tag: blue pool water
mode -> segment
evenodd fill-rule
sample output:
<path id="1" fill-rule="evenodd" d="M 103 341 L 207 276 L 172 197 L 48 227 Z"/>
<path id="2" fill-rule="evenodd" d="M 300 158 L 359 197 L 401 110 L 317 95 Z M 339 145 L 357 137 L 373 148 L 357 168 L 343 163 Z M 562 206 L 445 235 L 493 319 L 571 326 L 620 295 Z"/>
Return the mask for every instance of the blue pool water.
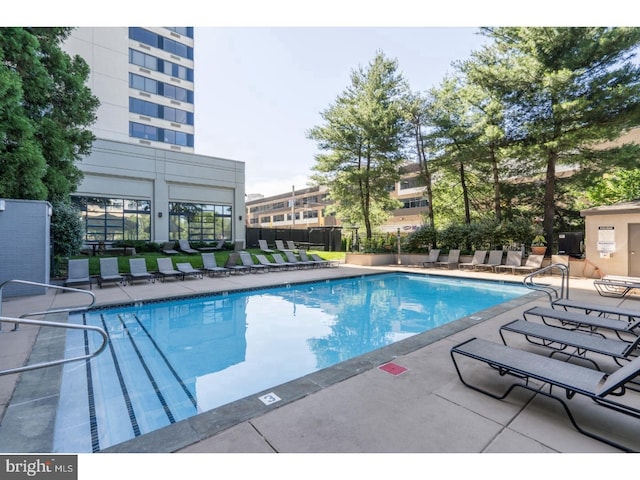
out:
<path id="1" fill-rule="evenodd" d="M 70 322 L 101 326 L 109 332 L 109 346 L 103 353 L 87 362 L 68 364 L 64 367 L 54 441 L 54 452 L 86 452 L 97 451 L 205 411 L 276 386 L 528 293 L 525 287 L 500 283 L 395 273 L 197 297 L 95 310 L 72 316 Z M 65 356 L 79 355 L 95 350 L 98 336 L 69 330 Z"/>

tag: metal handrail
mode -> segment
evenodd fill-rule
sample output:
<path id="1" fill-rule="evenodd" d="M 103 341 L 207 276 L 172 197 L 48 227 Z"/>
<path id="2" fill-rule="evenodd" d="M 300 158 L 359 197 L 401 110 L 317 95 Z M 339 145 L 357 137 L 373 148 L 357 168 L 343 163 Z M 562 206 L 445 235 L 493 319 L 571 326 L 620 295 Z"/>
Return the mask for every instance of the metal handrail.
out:
<path id="1" fill-rule="evenodd" d="M 556 263 L 540 269 L 526 276 L 523 281 L 524 286 L 533 290 L 541 291 L 548 295 L 551 302 L 560 298 L 569 298 L 569 268 L 564 264 L 560 263 Z M 558 290 L 550 285 L 544 285 L 536 284 L 533 278 L 553 270 L 554 269 L 559 269 L 561 273 L 562 277 L 560 290 L 560 294 L 558 296 Z"/>
<path id="2" fill-rule="evenodd" d="M 96 303 L 96 298 L 94 293 L 86 290 L 63 286 L 48 284 L 37 282 L 15 279 L 11 280 L 8 280 L 0 284 L 0 318 L 2 315 L 2 290 L 6 284 L 13 283 L 51 288 L 66 291 L 78 292 L 89 295 L 92 300 L 87 306 L 72 307 L 29 313 L 21 315 L 20 318 L 24 318 L 28 316 L 42 315 L 45 314 L 71 312 L 87 309 L 92 307 Z M 14 322 L 14 331 L 18 329 L 18 322 Z M 2 331 L 2 322 L 0 322 L 0 334 Z"/>
<path id="3" fill-rule="evenodd" d="M 87 330 L 96 331 L 101 335 L 103 340 L 102 344 L 95 352 L 80 356 L 28 365 L 0 371 L 0 376 L 22 372 L 47 367 L 69 363 L 75 361 L 85 360 L 93 357 L 99 354 L 106 348 L 108 341 L 108 336 L 105 330 L 99 327 L 86 325 L 80 325 L 40 320 L 30 320 L 21 318 L 5 317 L 0 317 L 0 322 L 4 321 L 25 324 L 64 328 Z"/>

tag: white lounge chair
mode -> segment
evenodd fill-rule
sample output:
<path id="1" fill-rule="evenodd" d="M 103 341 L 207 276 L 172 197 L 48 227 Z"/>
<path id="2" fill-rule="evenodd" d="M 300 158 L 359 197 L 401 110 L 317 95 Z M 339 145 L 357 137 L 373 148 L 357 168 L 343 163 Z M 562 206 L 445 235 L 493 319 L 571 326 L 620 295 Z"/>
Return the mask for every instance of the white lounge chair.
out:
<path id="1" fill-rule="evenodd" d="M 429 251 L 429 255 L 426 261 L 423 262 L 423 267 L 426 268 L 434 267 L 439 258 L 440 253 L 440 249 L 432 249 Z"/>
<path id="2" fill-rule="evenodd" d="M 446 268 L 450 269 L 457 266 L 459 262 L 460 252 L 459 248 L 450 250 L 446 260 L 442 261 L 438 261 L 433 264 L 437 267 Z"/>

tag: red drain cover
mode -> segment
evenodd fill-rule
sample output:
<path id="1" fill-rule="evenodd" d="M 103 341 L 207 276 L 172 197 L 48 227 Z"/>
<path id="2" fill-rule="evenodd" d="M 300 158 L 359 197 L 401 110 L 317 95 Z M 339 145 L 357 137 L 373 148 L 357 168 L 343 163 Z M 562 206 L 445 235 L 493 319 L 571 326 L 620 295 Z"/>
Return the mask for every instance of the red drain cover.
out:
<path id="1" fill-rule="evenodd" d="M 378 367 L 379 369 L 384 371 L 393 375 L 398 375 L 408 370 L 407 368 L 401 366 L 391 362 L 380 366 Z"/>

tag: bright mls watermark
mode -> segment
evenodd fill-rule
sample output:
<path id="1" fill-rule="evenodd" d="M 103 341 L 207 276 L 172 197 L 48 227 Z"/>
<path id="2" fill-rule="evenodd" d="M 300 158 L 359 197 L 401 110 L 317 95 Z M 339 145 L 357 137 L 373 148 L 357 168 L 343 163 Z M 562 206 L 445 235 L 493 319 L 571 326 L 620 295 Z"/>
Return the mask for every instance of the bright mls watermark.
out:
<path id="1" fill-rule="evenodd" d="M 37 479 L 58 480 L 78 480 L 77 467 L 77 455 L 0 455 L 0 479 L 5 480 Z"/>

